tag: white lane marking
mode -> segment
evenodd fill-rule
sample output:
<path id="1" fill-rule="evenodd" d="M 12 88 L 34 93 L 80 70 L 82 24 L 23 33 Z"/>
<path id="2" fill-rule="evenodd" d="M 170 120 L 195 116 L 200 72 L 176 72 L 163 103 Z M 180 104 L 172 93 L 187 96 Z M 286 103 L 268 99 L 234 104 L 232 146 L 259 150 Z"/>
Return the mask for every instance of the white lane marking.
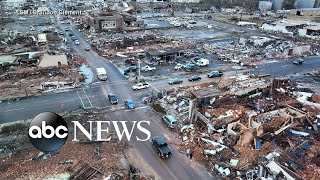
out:
<path id="1" fill-rule="evenodd" d="M 101 82 L 99 81 L 91 84 L 91 88 L 92 87 L 100 85 L 109 85 L 118 84 L 122 84 L 131 83 L 127 80 L 121 80 L 119 81 L 115 81 Z"/>
<path id="2" fill-rule="evenodd" d="M 170 141 L 170 139 L 168 135 L 167 134 L 163 134 L 166 139 Z"/>
<path id="3" fill-rule="evenodd" d="M 87 95 L 87 94 L 83 88 L 83 92 L 85 93 L 86 97 L 88 100 L 91 106 L 89 107 L 92 107 L 92 104 L 88 96 Z"/>
<path id="4" fill-rule="evenodd" d="M 35 102 L 46 102 L 50 100 L 40 100 L 38 101 L 32 101 Z"/>
<path id="5" fill-rule="evenodd" d="M 143 109 L 147 108 L 147 106 L 144 106 L 135 108 L 136 109 Z"/>
<path id="6" fill-rule="evenodd" d="M 25 109 L 23 108 L 19 108 L 15 109 L 12 109 L 4 111 L 4 112 L 8 112 L 20 110 Z"/>
<path id="7" fill-rule="evenodd" d="M 147 106 L 143 106 L 141 107 L 137 107 L 133 109 L 129 109 L 125 110 L 125 112 L 132 111 L 134 110 L 147 108 Z"/>
<path id="8" fill-rule="evenodd" d="M 151 95 L 147 90 L 146 92 L 150 97 Z"/>
<path id="9" fill-rule="evenodd" d="M 158 92 L 160 92 L 157 88 L 150 84 L 150 86 Z"/>
<path id="10" fill-rule="evenodd" d="M 280 66 L 283 67 L 290 66 L 288 64 L 286 65 Z"/>
<path id="11" fill-rule="evenodd" d="M 87 108 L 84 106 L 84 104 L 80 96 L 78 90 L 77 93 L 82 104 L 83 108 Z"/>

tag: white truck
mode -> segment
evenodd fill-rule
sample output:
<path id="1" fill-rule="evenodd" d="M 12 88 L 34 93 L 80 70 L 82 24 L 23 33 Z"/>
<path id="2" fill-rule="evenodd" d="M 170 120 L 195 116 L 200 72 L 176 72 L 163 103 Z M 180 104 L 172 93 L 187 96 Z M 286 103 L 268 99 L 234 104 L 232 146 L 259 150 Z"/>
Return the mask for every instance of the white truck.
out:
<path id="1" fill-rule="evenodd" d="M 198 66 L 208 66 L 209 64 L 209 60 L 207 59 L 202 58 L 200 59 L 196 62 L 197 67 Z"/>
<path id="2" fill-rule="evenodd" d="M 38 44 L 41 45 L 42 45 L 47 43 L 47 39 L 46 34 L 42 33 L 44 34 L 38 34 Z"/>
<path id="3" fill-rule="evenodd" d="M 104 81 L 106 81 L 108 77 L 107 78 L 107 73 L 105 69 L 106 68 L 96 68 L 97 75 L 99 80 Z"/>
<path id="4" fill-rule="evenodd" d="M 132 86 L 133 91 L 134 90 L 137 90 L 144 89 L 149 87 L 149 83 L 147 82 L 140 82 L 142 83 L 137 83 L 137 84 Z"/>
<path id="5" fill-rule="evenodd" d="M 152 71 L 156 70 L 156 67 L 145 66 L 140 69 L 143 71 Z"/>

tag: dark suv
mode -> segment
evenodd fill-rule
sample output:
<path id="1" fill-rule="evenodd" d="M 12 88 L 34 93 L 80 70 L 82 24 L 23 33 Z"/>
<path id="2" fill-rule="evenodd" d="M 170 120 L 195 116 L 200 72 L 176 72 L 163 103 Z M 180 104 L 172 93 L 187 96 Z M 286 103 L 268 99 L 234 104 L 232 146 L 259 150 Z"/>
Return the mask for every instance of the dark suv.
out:
<path id="1" fill-rule="evenodd" d="M 118 104 L 118 100 L 117 96 L 113 94 L 109 94 L 108 97 L 109 100 L 111 104 Z"/>
<path id="2" fill-rule="evenodd" d="M 130 67 L 125 67 L 123 70 L 125 75 L 126 75 L 131 72 L 136 72 L 137 70 L 137 66 L 128 66 Z"/>
<path id="3" fill-rule="evenodd" d="M 155 149 L 157 152 L 159 157 L 164 158 L 170 158 L 168 157 L 172 155 L 172 153 L 171 149 L 164 138 L 160 136 L 155 136 L 151 138 L 152 144 Z"/>

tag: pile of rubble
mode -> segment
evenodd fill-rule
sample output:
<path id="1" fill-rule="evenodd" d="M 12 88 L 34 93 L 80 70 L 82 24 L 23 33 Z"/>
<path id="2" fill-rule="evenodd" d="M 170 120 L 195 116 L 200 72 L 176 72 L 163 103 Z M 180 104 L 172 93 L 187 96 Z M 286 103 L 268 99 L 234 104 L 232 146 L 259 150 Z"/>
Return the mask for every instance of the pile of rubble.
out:
<path id="1" fill-rule="evenodd" d="M 81 78 L 81 74 L 79 74 L 79 68 L 82 63 L 85 63 L 85 59 L 78 55 L 69 53 L 66 55 L 68 60 L 67 65 L 54 66 L 44 67 L 39 67 L 39 60 L 44 55 L 40 54 L 36 55 L 40 57 L 27 60 L 29 63 L 22 64 L 22 59 L 20 66 L 16 66 L 6 67 L 0 68 L 0 87 L 2 90 L 0 93 L 0 99 L 8 99 L 16 97 L 21 97 L 39 94 L 39 93 L 48 91 L 68 89 L 69 88 L 75 88 L 79 83 L 79 78 Z M 30 65 L 31 60 L 35 60 L 31 63 Z"/>
<path id="2" fill-rule="evenodd" d="M 299 87 L 289 79 L 275 79 L 268 81 L 260 79 L 245 78 L 238 78 L 223 92 L 211 91 L 211 96 L 207 91 L 217 86 L 211 85 L 180 89 L 174 91 L 163 100 L 163 105 L 169 109 L 184 110 L 176 114 L 179 119 L 183 113 L 186 120 L 191 114 L 191 120 L 186 121 L 182 124 L 188 124 L 181 127 L 180 131 L 182 142 L 179 149 L 181 153 L 191 154 L 196 161 L 201 161 L 213 172 L 225 177 L 254 179 L 258 178 L 281 179 L 311 179 L 320 175 L 320 131 L 320 96 L 308 89 Z M 242 90 L 229 91 L 236 87 Z M 264 82 L 265 86 L 256 83 Z"/>
<path id="3" fill-rule="evenodd" d="M 204 49 L 218 54 L 220 60 L 229 61 L 237 63 L 246 63 L 257 62 L 262 60 L 273 59 L 284 59 L 292 57 L 296 57 L 304 55 L 310 55 L 318 53 L 310 49 L 312 49 L 311 45 L 308 45 L 301 42 L 297 42 L 285 40 L 279 38 L 261 37 L 251 37 L 247 39 L 245 38 L 239 38 L 238 40 L 214 43 L 210 43 L 204 44 Z"/>
<path id="4" fill-rule="evenodd" d="M 63 175 L 67 178 L 74 179 L 83 179 L 90 174 L 91 179 L 93 177 L 100 179 L 130 179 L 130 178 L 143 180 L 152 178 L 144 177 L 143 173 L 129 162 L 126 151 L 130 148 L 128 142 L 124 139 L 120 141 L 100 142 L 91 141 L 82 139 L 79 134 L 78 138 L 79 142 L 72 141 L 72 138 L 69 138 L 66 143 L 58 152 L 50 153 L 42 153 L 37 150 L 29 143 L 27 134 L 26 134 L 28 123 L 24 123 L 25 127 L 13 128 L 9 131 L 3 128 L 4 125 L 0 126 L 0 159 L 2 164 L 0 169 L 1 173 L 1 179 L 18 179 L 22 178 L 33 179 L 45 179 L 59 175 Z M 108 119 L 106 114 L 103 111 L 97 110 L 86 111 L 82 110 L 76 110 L 64 116 L 69 127 L 71 127 L 71 121 L 77 121 L 88 129 L 89 125 L 88 121 L 95 121 L 103 119 Z M 110 134 L 113 140 L 116 133 L 110 129 Z M 93 134 L 96 134 L 96 128 L 93 128 Z M 73 128 L 68 129 L 73 135 Z M 9 151 L 11 153 L 4 153 Z M 11 129 L 7 127 L 6 129 Z"/>
<path id="5" fill-rule="evenodd" d="M 166 96 L 159 100 L 161 106 L 165 108 L 165 111 L 174 115 L 179 119 L 183 121 L 187 121 L 189 114 L 189 100 L 192 96 L 192 92 L 200 89 L 204 90 L 206 89 L 211 90 L 211 88 L 215 86 L 215 83 L 203 83 L 201 84 L 196 86 L 188 87 L 183 87 L 176 89 L 175 88 L 166 92 Z"/>
<path id="6" fill-rule="evenodd" d="M 160 33 L 155 30 L 146 30 L 142 32 L 135 32 L 127 36 L 123 36 L 123 34 L 112 34 L 102 36 L 98 38 L 92 39 L 91 45 L 103 56 L 114 56 L 118 54 L 116 53 L 122 52 L 126 52 L 130 53 L 135 52 L 141 52 L 145 50 L 150 48 L 154 49 L 171 46 L 183 46 L 190 47 L 189 42 L 179 41 L 172 41 L 172 39 L 164 34 Z"/>
<path id="7" fill-rule="evenodd" d="M 47 90 L 43 83 L 50 82 L 67 82 L 73 84 L 79 82 L 79 73 L 77 69 L 71 69 L 70 67 L 66 67 L 60 66 L 62 67 L 52 67 L 46 68 L 34 67 L 22 68 L 24 67 L 18 68 L 11 68 L 11 70 L 6 71 L 2 70 L 0 77 L 0 87 L 2 90 L 0 93 L 0 97 L 6 97 L 23 96 L 34 95 Z"/>

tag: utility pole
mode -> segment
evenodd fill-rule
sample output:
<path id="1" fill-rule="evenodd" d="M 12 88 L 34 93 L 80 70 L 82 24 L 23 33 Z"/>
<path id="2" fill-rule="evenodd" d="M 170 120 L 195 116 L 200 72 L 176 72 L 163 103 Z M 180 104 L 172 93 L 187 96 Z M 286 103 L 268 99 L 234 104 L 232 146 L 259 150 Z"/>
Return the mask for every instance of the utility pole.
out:
<path id="1" fill-rule="evenodd" d="M 170 0 L 171 4 L 170 2 L 172 10 L 171 15 L 172 16 L 174 16 L 174 2 L 171 1 L 173 0 Z"/>
<path id="2" fill-rule="evenodd" d="M 154 17 L 154 13 L 153 0 L 150 0 L 150 5 L 152 13 L 152 17 Z"/>
<path id="3" fill-rule="evenodd" d="M 141 68 L 140 59 L 138 59 L 138 76 L 140 80 L 141 71 Z"/>

